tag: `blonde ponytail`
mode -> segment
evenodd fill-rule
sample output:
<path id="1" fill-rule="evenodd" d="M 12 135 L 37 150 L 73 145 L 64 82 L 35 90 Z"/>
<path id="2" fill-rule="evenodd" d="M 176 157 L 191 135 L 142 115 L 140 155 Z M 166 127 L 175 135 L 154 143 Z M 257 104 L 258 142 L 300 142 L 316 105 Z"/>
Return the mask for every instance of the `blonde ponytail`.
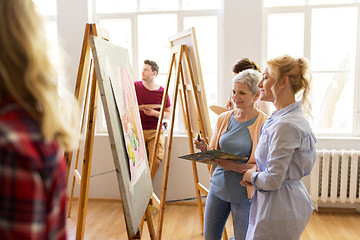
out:
<path id="1" fill-rule="evenodd" d="M 283 55 L 266 61 L 267 66 L 271 69 L 271 73 L 275 78 L 280 79 L 285 76 L 289 76 L 288 77 L 290 81 L 292 90 L 296 94 L 302 91 L 303 109 L 304 107 L 305 112 L 311 116 L 311 105 L 308 96 L 310 92 L 311 74 L 309 68 L 307 59 L 302 57 L 298 58 L 294 58 L 288 55 Z"/>
<path id="2" fill-rule="evenodd" d="M 309 70 L 308 63 L 307 59 L 301 57 L 297 59 L 300 69 L 300 75 L 302 82 L 302 100 L 304 101 L 303 106 L 305 112 L 311 116 L 311 104 L 308 98 L 308 96 L 310 93 L 310 88 L 312 76 Z"/>

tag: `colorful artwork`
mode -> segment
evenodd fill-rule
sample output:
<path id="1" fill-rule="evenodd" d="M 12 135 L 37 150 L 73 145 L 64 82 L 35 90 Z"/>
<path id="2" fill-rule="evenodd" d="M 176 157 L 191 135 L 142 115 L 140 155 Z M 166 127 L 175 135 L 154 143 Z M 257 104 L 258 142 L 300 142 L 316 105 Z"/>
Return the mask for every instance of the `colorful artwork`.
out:
<path id="1" fill-rule="evenodd" d="M 132 184 L 135 184 L 144 170 L 147 163 L 146 158 L 147 157 L 146 152 L 145 144 L 143 136 L 137 101 L 134 85 L 131 79 L 127 68 L 119 65 L 116 78 L 110 80 L 115 96 L 116 103 L 118 108 L 124 134 L 124 139 L 129 161 L 130 180 Z"/>
<path id="2" fill-rule="evenodd" d="M 198 162 L 208 164 L 215 164 L 214 160 L 216 159 L 229 160 L 241 161 L 242 163 L 246 163 L 248 159 L 248 158 L 229 153 L 224 152 L 217 150 L 212 150 L 208 151 L 200 152 L 182 156 L 178 157 L 184 159 Z"/>
<path id="3" fill-rule="evenodd" d="M 143 216 L 151 198 L 153 191 L 152 182 L 146 152 L 134 85 L 132 81 L 132 72 L 127 49 L 100 38 L 98 37 L 89 37 L 90 43 L 94 60 L 94 64 L 99 91 L 106 119 L 109 136 L 109 140 L 118 182 L 127 229 L 128 237 L 133 239 L 138 233 L 143 220 Z"/>

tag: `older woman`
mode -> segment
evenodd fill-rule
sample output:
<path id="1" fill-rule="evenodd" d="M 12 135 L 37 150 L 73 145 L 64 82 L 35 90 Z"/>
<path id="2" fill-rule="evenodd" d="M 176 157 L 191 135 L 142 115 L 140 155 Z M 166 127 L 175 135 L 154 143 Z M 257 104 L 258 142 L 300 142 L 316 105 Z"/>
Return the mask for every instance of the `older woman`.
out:
<path id="1" fill-rule="evenodd" d="M 248 58 L 243 58 L 235 63 L 233 66 L 232 71 L 234 77 L 242 71 L 249 69 L 253 69 L 258 71 L 261 72 L 261 71 L 257 64 L 253 61 Z M 229 110 L 233 110 L 235 107 L 231 98 L 229 98 L 226 102 L 225 104 L 225 108 Z"/>
<path id="2" fill-rule="evenodd" d="M 254 104 L 259 96 L 259 92 L 257 84 L 261 77 L 260 71 L 249 69 L 241 72 L 235 76 L 233 80 L 232 99 L 235 104 L 235 109 L 224 113 L 220 115 L 216 125 L 215 133 L 209 146 L 205 143 L 204 139 L 194 141 L 196 148 L 202 151 L 213 149 L 217 149 L 249 158 L 248 162 L 244 163 L 228 160 L 217 160 L 217 165 L 212 175 L 210 189 L 207 198 L 205 210 L 204 237 L 207 240 L 217 240 L 221 239 L 222 233 L 229 214 L 232 212 L 235 237 L 238 240 L 245 239 L 248 224 L 250 204 L 248 195 L 251 195 L 251 190 L 247 192 L 246 188 L 241 186 L 240 182 L 243 178 L 243 174 L 246 170 L 255 166 L 254 151 L 257 145 L 260 127 L 267 118 L 265 114 L 257 109 Z"/>
<path id="3" fill-rule="evenodd" d="M 313 210 L 312 203 L 301 179 L 310 173 L 316 158 L 315 137 L 308 123 L 303 116 L 302 109 L 303 103 L 308 103 L 307 99 L 310 83 L 310 76 L 308 72 L 308 64 L 305 58 L 295 58 L 285 55 L 267 61 L 262 80 L 257 84 L 260 88 L 260 100 L 272 102 L 276 108 L 276 112 L 266 121 L 262 127 L 259 141 L 255 156 L 259 171 L 249 170 L 244 174 L 244 180 L 242 184 L 246 185 L 251 184 L 255 186 L 254 195 L 251 202 L 250 221 L 246 239 L 261 239 L 294 240 L 299 239 L 308 222 Z M 302 101 L 297 102 L 295 96 L 298 92 L 302 92 Z M 305 105 L 309 110 L 309 104 Z"/>

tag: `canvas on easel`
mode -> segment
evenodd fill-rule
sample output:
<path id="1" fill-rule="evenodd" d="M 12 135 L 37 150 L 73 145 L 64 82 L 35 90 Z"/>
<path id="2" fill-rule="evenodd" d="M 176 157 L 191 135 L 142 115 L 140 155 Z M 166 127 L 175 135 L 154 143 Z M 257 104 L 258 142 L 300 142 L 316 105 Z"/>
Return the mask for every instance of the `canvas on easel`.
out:
<path id="1" fill-rule="evenodd" d="M 93 23 L 86 23 L 77 79 L 75 87 L 75 96 L 79 101 L 82 110 L 81 131 L 81 135 L 84 135 L 83 140 L 79 142 L 79 146 L 77 152 L 68 152 L 65 154 L 69 170 L 74 157 L 75 161 L 71 193 L 69 200 L 69 212 L 68 217 L 70 217 L 70 213 L 75 181 L 80 184 L 80 192 L 76 233 L 76 239 L 80 240 L 84 239 L 85 224 L 89 186 L 96 117 L 97 101 L 99 86 L 97 77 L 94 68 L 94 62 L 89 50 L 95 46 L 90 47 L 90 38 L 98 35 L 97 25 Z M 141 139 L 142 133 L 139 133 L 136 126 L 140 121 L 134 115 L 126 113 L 132 112 L 132 108 L 137 108 L 137 103 L 129 105 L 119 105 L 123 112 L 123 120 L 128 124 L 118 130 L 125 131 L 120 133 L 123 138 L 120 141 L 123 147 L 121 152 L 121 145 L 112 143 L 113 155 L 117 153 L 125 153 L 126 156 L 123 164 L 115 161 L 120 159 L 117 154 L 114 158 L 120 191 L 122 195 L 122 200 L 128 240 L 141 239 L 141 226 L 138 219 L 144 215 L 144 206 L 146 210 L 145 215 L 151 240 L 156 240 L 155 232 L 147 205 L 150 201 L 149 194 L 152 190 L 151 181 L 143 177 L 146 172 L 147 159 L 140 156 L 146 155 L 138 146 L 142 146 Z M 123 79 L 129 78 L 127 70 L 121 67 L 117 74 Z M 112 92 L 113 95 L 107 94 L 113 101 L 111 106 L 114 106 L 115 99 L 122 95 Z M 82 157 L 82 168 L 80 173 L 77 167 L 80 154 Z M 134 94 L 124 96 L 130 103 L 134 98 Z M 115 123 L 120 127 L 120 114 L 118 114 Z M 127 174 L 125 184 L 121 183 L 122 179 L 119 175 L 124 176 Z M 121 88 L 126 88 L 128 93 L 131 85 L 121 85 Z M 111 112 L 119 112 L 117 108 Z M 110 137 L 113 137 L 113 132 L 110 132 Z M 145 179 L 147 183 L 141 184 Z M 100 86 L 104 85 L 99 80 Z M 97 73 L 101 69 L 98 66 Z M 126 185 L 127 189 L 122 191 Z M 107 42 L 103 37 L 102 41 Z M 115 139 L 119 139 L 117 134 Z M 119 87 L 115 85 L 114 89 Z M 134 202 L 128 203 L 134 199 Z"/>
<path id="2" fill-rule="evenodd" d="M 205 130 L 201 130 L 207 142 L 210 142 L 212 136 L 212 132 L 207 102 L 205 89 L 199 55 L 196 35 L 194 26 L 176 34 L 170 37 L 170 43 L 171 47 L 183 45 L 187 45 L 187 50 L 189 61 L 185 58 L 182 59 L 183 78 L 184 82 L 186 88 L 181 90 L 187 92 L 186 96 L 187 98 L 187 103 L 189 107 L 190 121 L 191 126 L 190 127 L 194 134 L 200 132 L 202 124 Z M 192 83 L 192 78 L 195 83 Z"/>
<path id="3" fill-rule="evenodd" d="M 122 200 L 128 233 L 133 237 L 138 234 L 141 223 L 151 197 L 153 191 L 143 135 L 135 91 L 132 79 L 132 74 L 127 49 L 113 44 L 96 37 L 90 37 L 90 43 L 94 59 L 95 69 L 107 124 L 110 142 Z"/>

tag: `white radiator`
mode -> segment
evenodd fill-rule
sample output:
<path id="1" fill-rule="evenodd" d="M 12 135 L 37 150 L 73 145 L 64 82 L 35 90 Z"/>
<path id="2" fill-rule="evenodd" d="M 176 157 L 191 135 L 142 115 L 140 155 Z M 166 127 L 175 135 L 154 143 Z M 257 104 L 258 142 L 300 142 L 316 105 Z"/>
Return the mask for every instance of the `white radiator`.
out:
<path id="1" fill-rule="evenodd" d="M 317 158 L 310 176 L 310 196 L 314 204 L 315 210 L 318 210 L 319 201 L 326 203 L 349 203 L 356 204 L 359 210 L 360 196 L 359 197 L 360 182 L 360 151 L 344 150 L 319 150 L 317 153 Z"/>

